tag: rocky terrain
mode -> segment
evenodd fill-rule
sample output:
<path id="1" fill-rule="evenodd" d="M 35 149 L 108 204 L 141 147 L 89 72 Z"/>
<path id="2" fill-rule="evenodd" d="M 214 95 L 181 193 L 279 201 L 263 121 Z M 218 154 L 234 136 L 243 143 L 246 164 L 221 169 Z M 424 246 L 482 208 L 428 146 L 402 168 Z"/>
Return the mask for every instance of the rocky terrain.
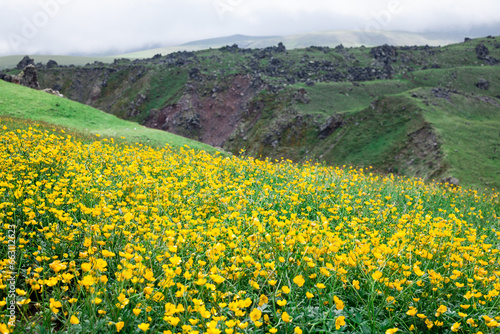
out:
<path id="1" fill-rule="evenodd" d="M 287 50 L 283 44 L 262 49 L 244 49 L 235 45 L 195 52 L 181 52 L 140 60 L 116 59 L 113 64 L 94 63 L 83 66 L 60 66 L 54 61 L 36 64 L 37 72 L 33 72 L 35 61 L 26 57 L 17 67 L 23 71 L 19 76 L 0 74 L 0 78 L 33 87 L 48 88 L 61 93 L 73 100 L 84 103 L 126 119 L 204 142 L 237 153 L 244 149 L 248 155 L 278 159 L 282 157 L 296 161 L 312 160 L 332 164 L 352 164 L 372 167 L 378 170 L 452 182 L 486 186 L 500 186 L 498 171 L 500 155 L 498 136 L 493 129 L 500 119 L 500 38 L 489 36 L 482 39 L 465 39 L 463 43 L 442 47 L 417 46 L 397 47 L 386 45 L 372 48 L 314 47 L 303 49 Z M 481 152 L 483 179 L 473 183 L 469 178 L 471 152 Z M 467 132 L 483 133 L 481 144 Z M 462 138 L 455 133 L 459 127 L 461 136 L 469 139 L 457 144 Z"/>

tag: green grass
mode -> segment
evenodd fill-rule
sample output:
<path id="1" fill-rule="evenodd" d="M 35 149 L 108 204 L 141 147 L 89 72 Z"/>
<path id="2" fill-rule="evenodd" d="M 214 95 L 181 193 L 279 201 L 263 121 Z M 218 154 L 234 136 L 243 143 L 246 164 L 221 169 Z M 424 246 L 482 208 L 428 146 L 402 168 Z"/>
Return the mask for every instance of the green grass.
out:
<path id="1" fill-rule="evenodd" d="M 367 108 L 373 100 L 384 95 L 400 93 L 413 88 L 412 83 L 406 80 L 376 80 L 378 81 L 363 82 L 356 85 L 349 83 L 319 83 L 312 87 L 307 87 L 302 84 L 293 86 L 306 89 L 311 100 L 309 104 L 298 104 L 297 109 L 302 113 L 313 114 L 330 115 L 334 113 L 347 113 L 361 110 Z"/>
<path id="2" fill-rule="evenodd" d="M 4 284 L 0 290 L 0 300 L 8 305 L 15 300 L 16 322 L 13 333 L 169 333 L 173 332 L 278 334 L 361 333 L 498 333 L 500 277 L 499 193 L 484 194 L 458 187 L 424 183 L 418 179 L 380 175 L 369 169 L 335 168 L 312 164 L 297 165 L 282 160 L 275 163 L 189 150 L 158 149 L 97 139 L 89 143 L 51 126 L 6 122 L 0 117 L 0 241 L 0 253 L 10 255 L 0 266 L 5 281 L 15 275 L 17 297 L 12 298 L 10 285 Z M 391 104 L 390 112 L 400 119 L 406 115 L 398 107 L 408 105 L 407 96 L 385 97 L 375 111 L 380 113 Z M 0 307 L 0 332 L 7 332 L 8 307 Z"/>
<path id="3" fill-rule="evenodd" d="M 130 142 L 137 142 L 157 146 L 163 146 L 167 144 L 177 147 L 187 145 L 192 148 L 215 152 L 215 148 L 205 144 L 158 130 L 150 129 L 129 121 L 122 120 L 113 115 L 108 114 L 88 106 L 63 98 L 17 85 L 0 81 L 0 115 L 24 119 L 38 120 L 57 125 L 95 134 L 119 138 L 123 137 Z"/>
<path id="4" fill-rule="evenodd" d="M 461 94 L 451 94 L 449 99 L 437 98 L 432 94 L 430 89 L 418 89 L 414 91 L 420 97 L 415 101 L 423 111 L 423 114 L 427 121 L 431 123 L 438 133 L 443 144 L 442 148 L 450 168 L 449 173 L 459 179 L 463 183 L 475 187 L 484 187 L 500 189 L 500 100 L 484 100 L 483 96 L 460 93 Z M 428 101 L 427 105 L 423 103 L 424 100 Z"/>

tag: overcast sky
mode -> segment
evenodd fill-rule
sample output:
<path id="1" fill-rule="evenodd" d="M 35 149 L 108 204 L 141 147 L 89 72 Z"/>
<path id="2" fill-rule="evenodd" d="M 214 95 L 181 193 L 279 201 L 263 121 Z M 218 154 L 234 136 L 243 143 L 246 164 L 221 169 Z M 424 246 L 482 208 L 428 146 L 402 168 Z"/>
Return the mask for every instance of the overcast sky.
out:
<path id="1" fill-rule="evenodd" d="M 254 35 L 285 35 L 315 31 L 330 30 L 393 30 L 419 32 L 426 31 L 449 31 L 458 30 L 466 32 L 475 27 L 491 25 L 493 29 L 487 34 L 500 35 L 493 27 L 500 28 L 500 0 L 352 0 L 201 0 L 0 0 L 0 56 L 15 54 L 114 54 L 141 48 L 175 45 L 196 40 L 237 34 Z"/>

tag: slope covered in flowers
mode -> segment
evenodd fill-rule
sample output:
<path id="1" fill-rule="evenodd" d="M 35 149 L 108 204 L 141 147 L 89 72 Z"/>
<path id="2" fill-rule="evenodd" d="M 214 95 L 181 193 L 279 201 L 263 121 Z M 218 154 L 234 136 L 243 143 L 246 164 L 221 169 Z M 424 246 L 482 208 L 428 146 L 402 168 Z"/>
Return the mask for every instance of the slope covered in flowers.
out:
<path id="1" fill-rule="evenodd" d="M 14 123 L 2 120 L 0 127 L 0 207 L 1 235 L 0 332 L 12 332 L 127 333 L 293 333 L 356 332 L 360 333 L 433 332 L 489 333 L 497 330 L 500 322 L 500 257 L 499 198 L 497 193 L 480 195 L 474 191 L 423 184 L 418 180 L 375 175 L 368 170 L 326 167 L 310 164 L 299 166 L 286 161 L 261 161 L 250 158 L 225 157 L 184 148 L 177 150 L 167 147 L 160 149 L 114 143 L 112 139 L 83 140 L 54 129 L 37 125 L 17 129 Z M 8 327 L 11 304 L 8 247 L 13 228 L 15 232 L 16 276 L 16 327 Z"/>

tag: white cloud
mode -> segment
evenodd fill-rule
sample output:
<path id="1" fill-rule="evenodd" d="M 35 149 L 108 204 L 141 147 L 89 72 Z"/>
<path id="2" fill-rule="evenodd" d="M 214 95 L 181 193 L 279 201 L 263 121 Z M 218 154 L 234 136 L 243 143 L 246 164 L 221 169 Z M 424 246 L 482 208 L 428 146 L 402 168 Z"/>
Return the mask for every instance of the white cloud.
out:
<path id="1" fill-rule="evenodd" d="M 464 29 L 483 24 L 500 24 L 500 0 L 477 0 L 473 2 L 464 0 L 421 0 L 351 0 L 347 1 L 301 0 L 134 0 L 14 0 L 0 0 L 0 55 L 34 53 L 101 53 L 113 50 L 120 52 L 149 45 L 173 45 L 194 40 L 235 34 L 260 35 L 283 35 L 318 30 L 349 30 L 366 26 L 376 26 L 381 29 L 414 31 Z M 493 30 L 490 34 L 500 34 Z"/>

